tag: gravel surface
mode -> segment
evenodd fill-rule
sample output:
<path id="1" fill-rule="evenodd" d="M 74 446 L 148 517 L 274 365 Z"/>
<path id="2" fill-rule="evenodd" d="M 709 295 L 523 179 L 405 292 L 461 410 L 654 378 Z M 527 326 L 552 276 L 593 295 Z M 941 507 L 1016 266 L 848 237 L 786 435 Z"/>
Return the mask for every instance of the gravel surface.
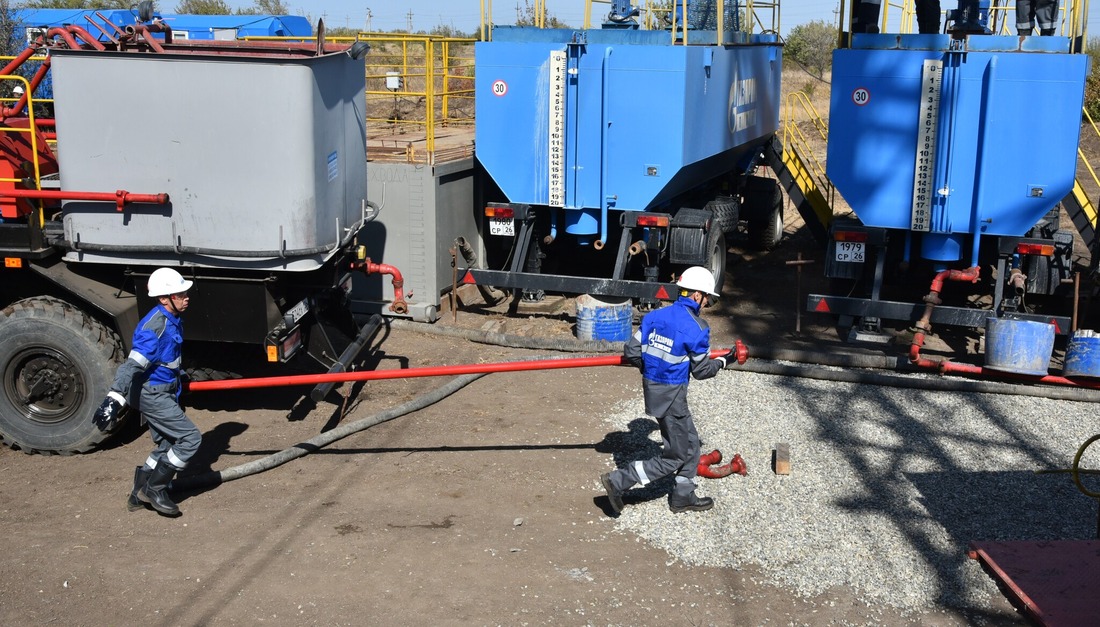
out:
<path id="1" fill-rule="evenodd" d="M 966 553 L 973 540 L 1093 539 L 1096 527 L 1097 503 L 1077 490 L 1069 474 L 1035 474 L 1035 470 L 1069 468 L 1081 443 L 1100 431 L 1095 404 L 1006 395 L 923 391 L 726 371 L 708 381 L 692 381 L 689 400 L 706 452 L 718 448 L 726 461 L 739 451 L 748 463 L 749 476 L 699 480 L 699 494 L 716 498 L 716 507 L 707 513 L 671 514 L 665 500 L 672 483 L 668 478 L 630 492 L 616 528 L 637 534 L 686 563 L 733 568 L 756 563 L 768 582 L 808 598 L 836 585 L 851 588 L 871 608 L 887 605 L 906 611 L 928 612 L 938 605 L 983 611 L 998 591 L 994 583 Z M 656 454 L 661 444 L 655 421 L 645 418 L 639 385 L 637 398 L 616 408 L 606 419 L 615 430 L 615 462 L 618 466 Z M 778 477 L 772 470 L 772 451 L 780 441 L 790 444 L 791 475 Z M 1098 446 L 1090 449 L 1081 467 L 1100 468 Z"/>

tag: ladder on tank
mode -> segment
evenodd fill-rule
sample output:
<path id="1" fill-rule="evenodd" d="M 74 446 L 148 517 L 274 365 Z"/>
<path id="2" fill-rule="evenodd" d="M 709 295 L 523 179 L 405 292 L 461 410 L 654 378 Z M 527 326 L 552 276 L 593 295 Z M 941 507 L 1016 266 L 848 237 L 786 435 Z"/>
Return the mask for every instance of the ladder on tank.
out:
<path id="1" fill-rule="evenodd" d="M 827 124 L 804 93 L 795 92 L 788 95 L 784 119 L 782 140 L 777 136 L 765 146 L 764 155 L 766 162 L 776 175 L 791 201 L 796 207 L 812 235 L 821 243 L 826 242 L 833 217 L 836 191 L 826 174 L 824 165 L 814 155 L 809 136 L 799 127 L 799 121 L 811 125 L 822 141 L 827 143 L 828 135 Z"/>

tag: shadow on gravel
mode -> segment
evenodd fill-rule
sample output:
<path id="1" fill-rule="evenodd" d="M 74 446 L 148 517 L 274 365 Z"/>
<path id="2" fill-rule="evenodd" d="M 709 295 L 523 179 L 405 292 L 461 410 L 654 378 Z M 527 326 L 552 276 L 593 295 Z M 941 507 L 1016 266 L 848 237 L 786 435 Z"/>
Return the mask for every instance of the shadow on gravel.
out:
<path id="1" fill-rule="evenodd" d="M 917 391 L 894 390 L 871 385 L 856 385 L 843 391 L 821 392 L 794 378 L 783 384 L 817 423 L 816 439 L 828 445 L 857 479 L 833 505 L 863 517 L 888 520 L 907 545 L 897 546 L 897 552 L 914 552 L 934 573 L 939 605 L 958 610 L 973 621 L 987 618 L 985 610 L 967 599 L 968 544 L 973 540 L 1045 539 L 1086 539 L 1095 532 L 1096 504 L 1078 492 L 1066 474 L 1040 474 L 1016 468 L 1057 469 L 1067 452 L 1055 449 L 1026 427 L 1021 417 L 976 394 L 931 395 Z M 1003 459 L 1006 470 L 992 470 Z M 929 471 L 906 470 L 916 467 L 936 469 Z"/>

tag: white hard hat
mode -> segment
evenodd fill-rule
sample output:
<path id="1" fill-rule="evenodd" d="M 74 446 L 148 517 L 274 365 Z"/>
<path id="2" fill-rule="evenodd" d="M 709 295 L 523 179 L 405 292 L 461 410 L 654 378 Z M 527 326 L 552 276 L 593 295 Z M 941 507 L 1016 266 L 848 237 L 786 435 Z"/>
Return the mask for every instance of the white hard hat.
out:
<path id="1" fill-rule="evenodd" d="M 683 289 L 692 292 L 699 291 L 714 297 L 719 296 L 715 289 L 715 280 L 713 274 L 706 268 L 699 266 L 694 266 L 684 270 L 676 284 Z"/>
<path id="2" fill-rule="evenodd" d="M 23 95 L 25 90 L 24 89 L 21 85 L 17 84 L 13 89 L 13 93 L 16 95 L 21 96 Z"/>
<path id="3" fill-rule="evenodd" d="M 148 291 L 150 297 L 159 297 L 186 292 L 193 284 L 193 282 L 185 279 L 179 272 L 171 268 L 159 268 L 150 275 L 148 283 Z"/>

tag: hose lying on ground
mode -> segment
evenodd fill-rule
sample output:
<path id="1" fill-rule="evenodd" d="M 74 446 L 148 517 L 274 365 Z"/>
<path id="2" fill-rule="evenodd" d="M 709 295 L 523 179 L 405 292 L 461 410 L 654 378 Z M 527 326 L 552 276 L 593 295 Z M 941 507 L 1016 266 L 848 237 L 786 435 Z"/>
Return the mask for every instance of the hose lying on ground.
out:
<path id="1" fill-rule="evenodd" d="M 243 464 L 219 471 L 212 471 L 196 475 L 186 476 L 175 479 L 172 484 L 173 491 L 191 490 L 202 487 L 214 486 L 271 469 L 315 451 L 338 440 L 381 423 L 427 407 L 443 399 L 483 376 L 484 372 L 457 377 L 427 393 L 402 404 L 366 418 L 332 429 L 277 453 Z"/>

